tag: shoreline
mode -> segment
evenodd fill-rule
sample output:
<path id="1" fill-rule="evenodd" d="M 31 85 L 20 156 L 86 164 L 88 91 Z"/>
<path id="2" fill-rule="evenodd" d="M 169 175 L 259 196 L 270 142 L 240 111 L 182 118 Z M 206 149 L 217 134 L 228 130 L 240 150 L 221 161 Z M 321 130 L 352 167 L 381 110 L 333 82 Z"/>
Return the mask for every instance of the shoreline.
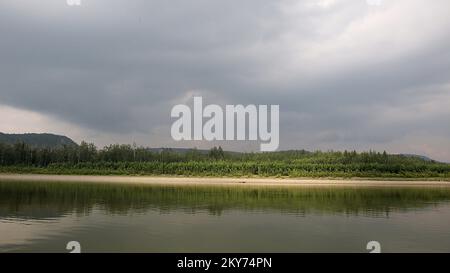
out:
<path id="1" fill-rule="evenodd" d="M 45 182 L 71 182 L 94 183 L 131 184 L 166 185 L 223 185 L 227 186 L 231 185 L 242 186 L 340 186 L 363 187 L 396 187 L 405 186 L 409 187 L 422 186 L 439 186 L 450 187 L 450 181 L 426 180 L 372 180 L 360 178 L 350 179 L 336 179 L 290 178 L 251 178 L 245 177 L 241 178 L 213 177 L 200 177 L 158 176 L 106 176 L 84 175 L 52 175 L 30 174 L 0 174 L 0 182 L 5 181 Z"/>

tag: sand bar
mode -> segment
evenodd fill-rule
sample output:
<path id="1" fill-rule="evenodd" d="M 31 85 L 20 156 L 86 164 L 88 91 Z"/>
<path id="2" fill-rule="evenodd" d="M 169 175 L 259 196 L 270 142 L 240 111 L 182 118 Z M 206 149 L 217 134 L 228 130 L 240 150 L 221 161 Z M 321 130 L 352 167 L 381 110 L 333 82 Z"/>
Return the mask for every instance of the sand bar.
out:
<path id="1" fill-rule="evenodd" d="M 72 182 L 95 183 L 146 184 L 179 185 L 228 185 L 251 186 L 353 186 L 351 187 L 360 186 L 366 187 L 377 186 L 393 186 L 397 187 L 402 186 L 446 186 L 450 187 L 450 181 L 404 180 L 378 180 L 356 179 L 315 179 L 301 178 L 297 179 L 293 178 L 225 178 L 203 177 L 199 178 L 195 177 L 186 177 L 148 176 L 98 176 L 88 175 L 84 176 L 78 175 L 48 175 L 26 174 L 0 174 L 0 181 L 25 181 L 48 182 Z"/>

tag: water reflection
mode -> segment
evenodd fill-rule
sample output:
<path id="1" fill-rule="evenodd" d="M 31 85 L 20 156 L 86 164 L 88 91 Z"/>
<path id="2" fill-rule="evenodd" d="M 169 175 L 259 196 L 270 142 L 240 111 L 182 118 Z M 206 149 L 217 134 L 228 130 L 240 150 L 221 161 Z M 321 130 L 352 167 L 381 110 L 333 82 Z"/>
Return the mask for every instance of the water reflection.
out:
<path id="1" fill-rule="evenodd" d="M 339 214 L 373 216 L 371 217 L 387 216 L 393 211 L 403 211 L 414 210 L 418 208 L 431 207 L 450 200 L 450 188 L 446 187 L 420 188 L 392 188 L 388 187 L 378 188 L 338 187 L 332 188 L 316 187 L 264 187 L 220 186 L 173 186 L 151 185 L 121 185 L 101 183 L 97 184 L 52 182 L 46 183 L 24 182 L 0 182 L 0 215 L 1 219 L 12 218 L 52 220 L 67 214 L 85 215 L 90 214 L 96 205 L 109 214 L 122 215 L 130 213 L 144 213 L 148 210 L 157 210 L 162 213 L 170 213 L 175 210 L 193 214 L 205 211 L 213 215 L 221 215 L 224 211 L 231 210 L 258 211 L 267 212 L 274 211 L 302 216 L 311 213 Z"/>
<path id="2" fill-rule="evenodd" d="M 93 251 L 152 251 L 156 252 L 189 251 L 216 251 L 220 252 L 249 251 L 311 251 L 315 252 L 330 251 L 363 251 L 364 241 L 376 238 L 390 240 L 392 251 L 441 251 L 450 250 L 450 226 L 450 187 L 418 188 L 394 188 L 290 187 L 206 186 L 121 185 L 104 183 L 24 182 L 14 182 L 2 181 L 0 185 L 0 251 L 64 251 L 63 242 L 76 239 L 83 240 L 86 249 Z M 330 245 L 330 241 L 337 241 L 338 245 Z"/>

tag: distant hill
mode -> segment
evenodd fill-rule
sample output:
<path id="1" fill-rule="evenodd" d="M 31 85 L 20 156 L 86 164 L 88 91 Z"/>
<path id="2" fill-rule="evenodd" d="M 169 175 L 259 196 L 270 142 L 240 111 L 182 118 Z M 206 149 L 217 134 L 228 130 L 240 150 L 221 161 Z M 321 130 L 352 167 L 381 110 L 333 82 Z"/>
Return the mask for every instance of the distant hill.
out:
<path id="1" fill-rule="evenodd" d="M 68 146 L 78 146 L 73 140 L 65 136 L 45 133 L 41 134 L 30 133 L 24 134 L 8 134 L 0 133 L 0 143 L 13 144 L 19 142 L 23 142 L 33 147 L 40 148 L 50 148 L 61 147 L 65 145 Z"/>
<path id="2" fill-rule="evenodd" d="M 163 150 L 167 150 L 175 153 L 183 155 L 190 152 L 195 151 L 200 154 L 205 155 L 207 155 L 210 151 L 210 149 L 204 149 L 184 148 L 172 148 L 169 147 L 165 148 L 148 148 L 146 149 L 154 153 L 159 153 L 163 151 Z M 241 154 L 240 152 L 230 151 L 223 151 L 227 154 L 232 154 L 230 155 L 237 154 Z"/>
<path id="3" fill-rule="evenodd" d="M 416 158 L 426 161 L 436 161 L 428 157 L 423 155 L 409 154 L 399 154 L 402 156 Z"/>
<path id="4" fill-rule="evenodd" d="M 175 153 L 181 154 L 185 154 L 194 150 L 195 150 L 201 154 L 206 154 L 210 151 L 209 150 L 205 150 L 188 148 L 172 148 L 169 147 L 165 148 L 147 148 L 147 150 L 148 150 L 155 153 L 159 153 L 163 151 L 163 150 L 167 150 L 171 151 Z"/>

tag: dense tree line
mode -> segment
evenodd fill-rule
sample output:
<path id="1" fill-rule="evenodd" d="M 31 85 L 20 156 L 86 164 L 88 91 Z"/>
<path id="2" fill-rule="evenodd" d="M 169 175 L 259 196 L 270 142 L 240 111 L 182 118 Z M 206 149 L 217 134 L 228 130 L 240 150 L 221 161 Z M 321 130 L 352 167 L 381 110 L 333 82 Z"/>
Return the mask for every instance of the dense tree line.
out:
<path id="1" fill-rule="evenodd" d="M 263 153 L 242 153 L 224 152 L 221 147 L 215 147 L 208 151 L 194 149 L 183 151 L 168 149 L 153 150 L 135 145 L 123 145 L 115 144 L 99 149 L 92 143 L 83 142 L 77 146 L 64 146 L 56 148 L 34 148 L 22 143 L 17 143 L 13 145 L 0 144 L 0 171 L 77 174 L 128 174 L 159 175 L 163 174 L 176 175 L 238 176 L 275 176 L 308 177 L 412 177 L 425 178 L 429 177 L 450 178 L 450 164 L 436 162 L 413 156 L 393 155 L 373 151 L 358 153 L 354 151 L 347 151 L 309 152 L 304 150 Z"/>
<path id="2" fill-rule="evenodd" d="M 185 152 L 178 152 L 169 148 L 158 151 L 152 151 L 151 149 L 134 145 L 114 144 L 107 146 L 100 150 L 92 143 L 83 142 L 77 146 L 66 145 L 54 148 L 46 148 L 32 147 L 22 142 L 19 142 L 12 145 L 8 144 L 0 143 L 0 165 L 4 166 L 17 165 L 44 167 L 54 163 L 59 163 L 76 164 L 90 162 L 170 162 L 196 161 L 225 159 L 225 153 L 221 147 L 214 147 L 208 153 L 194 149 L 188 150 Z"/>

